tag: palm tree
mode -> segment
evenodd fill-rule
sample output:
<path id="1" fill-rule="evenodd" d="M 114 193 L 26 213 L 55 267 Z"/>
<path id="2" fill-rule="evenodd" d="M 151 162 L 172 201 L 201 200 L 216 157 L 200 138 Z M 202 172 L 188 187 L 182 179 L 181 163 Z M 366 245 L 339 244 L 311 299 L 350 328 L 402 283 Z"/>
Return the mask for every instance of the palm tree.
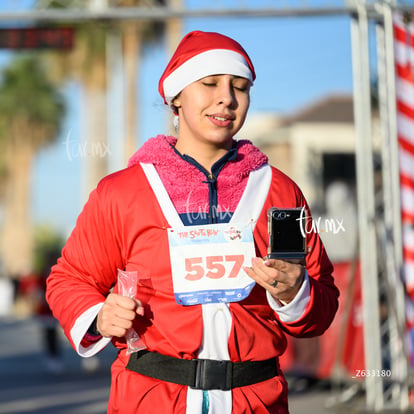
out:
<path id="1" fill-rule="evenodd" d="M 65 110 L 63 95 L 52 85 L 46 74 L 45 69 L 37 58 L 31 55 L 24 55 L 11 62 L 9 66 L 4 69 L 0 83 L 0 146 L 2 155 L 0 163 L 3 163 L 6 176 L 4 192 L 4 202 L 5 220 L 3 230 L 3 250 L 4 264 L 8 273 L 19 274 L 31 268 L 33 251 L 32 228 L 30 216 L 30 196 L 31 172 L 33 160 L 38 149 L 56 138 Z"/>
<path id="2" fill-rule="evenodd" d="M 125 123 L 126 142 L 124 155 L 125 161 L 131 156 L 136 149 L 136 130 L 137 126 L 136 109 L 139 105 L 138 100 L 138 88 L 137 81 L 139 65 L 138 64 L 144 44 L 160 42 L 165 30 L 164 24 L 156 22 L 139 22 L 129 21 L 120 24 L 123 38 L 123 45 L 124 63 L 125 71 L 124 75 L 126 88 L 125 89 L 125 108 L 126 112 Z M 119 7 L 138 7 L 144 4 L 148 6 L 149 1 L 137 0 L 119 0 Z M 152 0 L 150 5 L 162 6 L 166 6 L 167 0 Z"/>
<path id="3" fill-rule="evenodd" d="M 125 100 L 124 104 L 125 110 L 126 149 L 125 160 L 136 148 L 136 131 L 137 121 L 136 117 L 137 99 L 137 82 L 138 66 L 143 42 L 158 41 L 163 33 L 162 24 L 151 22 L 137 22 L 130 21 L 110 24 L 93 22 L 74 23 L 76 31 L 75 46 L 70 53 L 50 53 L 53 71 L 56 79 L 60 81 L 74 76 L 81 83 L 84 95 L 82 100 L 84 119 L 84 132 L 89 148 L 108 147 L 107 138 L 106 121 L 108 116 L 106 97 L 108 83 L 107 74 L 107 34 L 109 29 L 117 31 L 122 38 L 122 48 L 124 63 L 125 88 L 124 92 Z M 84 197 L 108 171 L 108 159 L 94 155 L 85 160 L 87 164 L 84 193 Z M 165 0 L 108 0 L 107 3 L 116 7 L 135 7 L 153 5 L 165 5 Z M 68 3 L 57 0 L 38 0 L 38 8 L 65 8 Z M 78 2 L 75 6 L 88 8 L 88 2 Z"/>

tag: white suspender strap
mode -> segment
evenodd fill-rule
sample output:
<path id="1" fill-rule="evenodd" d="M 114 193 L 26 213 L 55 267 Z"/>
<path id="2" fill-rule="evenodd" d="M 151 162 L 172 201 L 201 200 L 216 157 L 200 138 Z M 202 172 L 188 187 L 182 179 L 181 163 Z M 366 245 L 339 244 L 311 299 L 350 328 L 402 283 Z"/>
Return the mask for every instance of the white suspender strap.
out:
<path id="1" fill-rule="evenodd" d="M 248 182 L 238 205 L 230 222 L 246 223 L 253 222 L 255 223 L 258 219 L 268 194 L 272 177 L 271 167 L 267 164 L 256 170 L 252 171 L 249 175 Z M 155 168 L 152 164 L 141 163 L 144 172 L 154 192 L 163 212 L 169 224 L 173 227 L 178 227 L 182 226 L 182 222 L 163 184 Z"/>
<path id="2" fill-rule="evenodd" d="M 251 172 L 245 189 L 240 201 L 232 218 L 232 221 L 240 223 L 257 222 L 269 192 L 272 178 L 272 172 L 271 168 L 267 163 L 260 168 Z"/>
<path id="3" fill-rule="evenodd" d="M 156 197 L 164 215 L 167 221 L 171 227 L 175 228 L 184 226 L 163 184 L 153 164 L 141 163 L 143 170 Z"/>

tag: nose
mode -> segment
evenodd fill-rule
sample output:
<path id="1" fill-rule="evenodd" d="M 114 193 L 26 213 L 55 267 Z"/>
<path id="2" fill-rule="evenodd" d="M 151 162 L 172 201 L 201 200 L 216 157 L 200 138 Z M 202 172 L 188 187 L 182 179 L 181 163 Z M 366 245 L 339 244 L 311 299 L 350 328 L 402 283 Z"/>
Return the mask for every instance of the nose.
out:
<path id="1" fill-rule="evenodd" d="M 217 100 L 218 104 L 222 104 L 227 107 L 235 107 L 237 104 L 236 96 L 235 95 L 233 86 L 230 80 L 228 80 L 222 79 L 224 80 L 220 83 L 220 87 L 217 90 Z"/>

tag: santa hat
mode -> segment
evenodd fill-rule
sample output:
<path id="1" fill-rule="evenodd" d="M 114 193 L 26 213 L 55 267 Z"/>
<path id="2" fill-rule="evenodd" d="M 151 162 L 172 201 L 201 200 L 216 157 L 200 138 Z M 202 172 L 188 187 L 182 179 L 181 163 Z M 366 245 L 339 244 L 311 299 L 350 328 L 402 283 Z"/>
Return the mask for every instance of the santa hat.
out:
<path id="1" fill-rule="evenodd" d="M 252 84 L 256 77 L 253 65 L 247 53 L 239 43 L 232 39 L 219 33 L 211 32 L 194 31 L 187 34 L 180 43 L 160 79 L 158 89 L 165 103 L 170 105 L 172 100 L 188 85 L 204 77 L 212 75 L 225 74 L 233 75 L 243 77 L 249 79 Z"/>

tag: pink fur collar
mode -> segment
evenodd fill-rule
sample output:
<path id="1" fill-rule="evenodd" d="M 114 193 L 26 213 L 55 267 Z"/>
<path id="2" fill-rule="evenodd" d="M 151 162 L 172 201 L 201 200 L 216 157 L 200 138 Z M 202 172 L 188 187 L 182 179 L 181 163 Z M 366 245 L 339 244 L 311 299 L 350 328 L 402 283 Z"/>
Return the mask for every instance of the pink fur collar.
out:
<path id="1" fill-rule="evenodd" d="M 154 164 L 166 189 L 179 213 L 208 211 L 208 188 L 205 175 L 195 167 L 177 155 L 171 145 L 175 145 L 177 139 L 170 136 L 159 135 L 150 139 L 130 158 L 128 165 L 129 167 L 141 162 Z M 248 140 L 236 141 L 238 152 L 236 159 L 228 162 L 221 171 L 217 180 L 218 202 L 218 211 L 229 211 L 234 212 L 244 190 L 250 172 L 259 168 L 268 161 L 267 157 Z"/>
<path id="2" fill-rule="evenodd" d="M 130 159 L 127 166 L 131 166 L 140 162 L 147 163 L 151 163 L 155 165 L 167 165 L 171 166 L 171 164 L 177 162 L 176 158 L 179 158 L 171 146 L 176 144 L 177 140 L 175 137 L 170 136 L 158 135 L 157 137 L 149 139 Z M 237 163 L 237 169 L 233 173 L 241 174 L 243 176 L 247 175 L 252 171 L 259 168 L 268 161 L 266 156 L 248 140 L 239 140 L 236 145 L 238 149 L 238 155 L 235 161 L 228 163 L 230 164 Z"/>

